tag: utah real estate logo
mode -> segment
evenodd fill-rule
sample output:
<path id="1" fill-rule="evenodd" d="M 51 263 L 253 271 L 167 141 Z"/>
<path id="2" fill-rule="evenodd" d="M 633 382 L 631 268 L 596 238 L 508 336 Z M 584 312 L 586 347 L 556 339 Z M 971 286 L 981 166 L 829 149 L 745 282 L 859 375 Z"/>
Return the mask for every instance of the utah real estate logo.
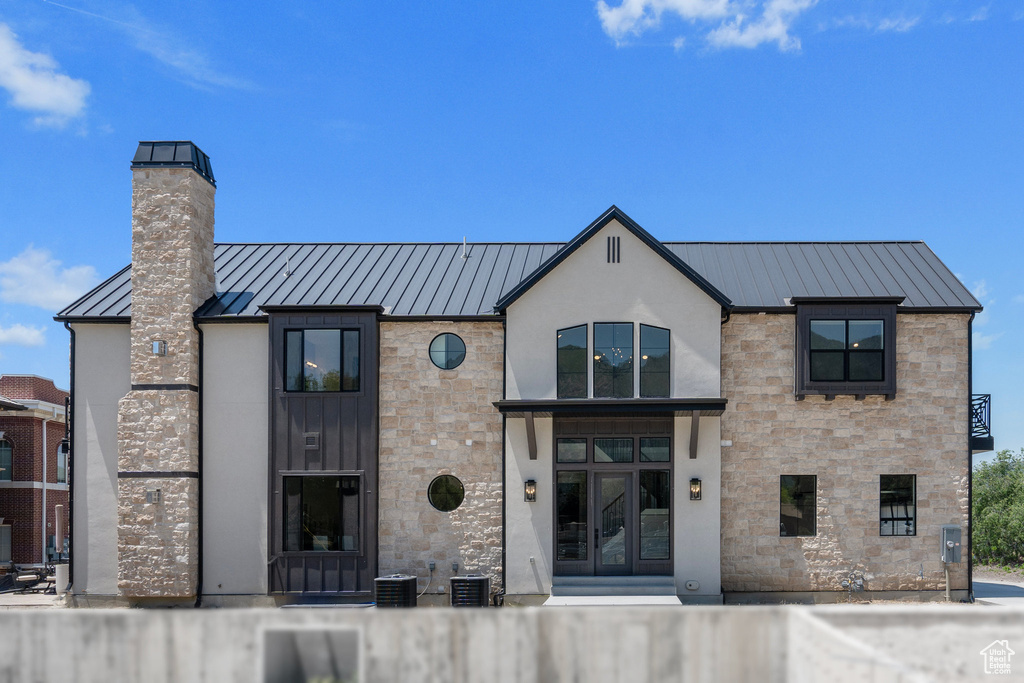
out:
<path id="1" fill-rule="evenodd" d="M 984 658 L 984 670 L 985 674 L 999 674 L 1006 675 L 1011 673 L 1011 657 L 1016 653 L 1009 647 L 1008 640 L 996 640 L 980 651 L 980 653 Z"/>

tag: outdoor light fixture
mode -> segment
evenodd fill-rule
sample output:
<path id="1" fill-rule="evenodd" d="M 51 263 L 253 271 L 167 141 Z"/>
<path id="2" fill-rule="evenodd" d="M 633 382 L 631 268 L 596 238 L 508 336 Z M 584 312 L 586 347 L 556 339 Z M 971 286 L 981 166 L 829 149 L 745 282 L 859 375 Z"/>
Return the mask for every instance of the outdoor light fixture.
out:
<path id="1" fill-rule="evenodd" d="M 525 481 L 524 494 L 524 498 L 525 502 L 536 502 L 536 481 L 532 479 Z"/>
<path id="2" fill-rule="evenodd" d="M 690 478 L 690 500 L 701 500 L 701 480 L 698 478 Z"/>
<path id="3" fill-rule="evenodd" d="M 152 351 L 153 355 L 160 356 L 167 356 L 167 345 L 166 341 L 162 340 L 154 340 L 152 343 Z"/>

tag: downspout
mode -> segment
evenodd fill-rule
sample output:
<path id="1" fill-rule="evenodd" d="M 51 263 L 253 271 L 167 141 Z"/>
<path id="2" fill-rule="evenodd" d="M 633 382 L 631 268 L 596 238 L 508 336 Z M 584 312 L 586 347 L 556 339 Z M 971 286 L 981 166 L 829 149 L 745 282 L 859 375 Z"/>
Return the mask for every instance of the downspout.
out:
<path id="1" fill-rule="evenodd" d="M 64 321 L 64 326 L 70 333 L 70 404 L 70 409 L 65 410 L 65 418 L 68 426 L 66 427 L 69 440 L 69 451 L 67 463 L 68 501 L 69 578 L 65 592 L 70 594 L 74 581 L 74 568 L 75 564 L 74 541 L 74 473 L 75 469 L 72 465 L 74 448 L 75 401 L 76 355 L 76 337 L 75 332 L 68 322 Z"/>
<path id="2" fill-rule="evenodd" d="M 501 605 L 504 606 L 504 597 L 508 591 L 507 583 L 508 579 L 507 568 L 507 503 L 509 492 L 507 488 L 507 456 L 506 452 L 507 434 L 507 415 L 502 414 L 502 464 L 501 475 L 502 479 L 501 488 L 502 492 L 501 551 L 502 585 L 500 597 L 496 595 L 495 599 L 500 601 Z M 506 399 L 507 383 L 507 318 L 502 319 L 502 341 L 503 345 L 502 362 L 502 399 Z"/>
<path id="3" fill-rule="evenodd" d="M 46 507 L 47 499 L 47 466 L 48 462 L 47 453 L 48 442 L 47 437 L 47 423 L 53 420 L 47 419 L 42 419 L 42 450 L 43 454 L 42 461 L 43 466 L 42 471 L 42 503 L 41 526 L 42 541 L 41 552 L 42 559 L 41 563 L 45 568 L 47 557 L 46 551 L 47 547 L 46 541 L 47 539 L 46 527 L 47 523 L 47 511 Z"/>
<path id="4" fill-rule="evenodd" d="M 967 541 L 968 563 L 968 601 L 974 603 L 973 580 L 973 453 L 971 445 L 972 423 L 972 417 L 970 409 L 973 393 L 973 323 L 976 313 L 972 310 L 968 323 L 968 390 L 967 394 L 968 416 L 967 434 L 968 438 L 967 456 L 968 468 L 968 518 Z"/>
<path id="5" fill-rule="evenodd" d="M 197 526 L 197 582 L 195 608 L 202 607 L 203 583 L 203 453 L 203 415 L 204 349 L 204 339 L 203 332 L 194 317 L 193 325 L 198 334 L 198 371 L 197 384 L 198 388 L 197 445 Z"/>

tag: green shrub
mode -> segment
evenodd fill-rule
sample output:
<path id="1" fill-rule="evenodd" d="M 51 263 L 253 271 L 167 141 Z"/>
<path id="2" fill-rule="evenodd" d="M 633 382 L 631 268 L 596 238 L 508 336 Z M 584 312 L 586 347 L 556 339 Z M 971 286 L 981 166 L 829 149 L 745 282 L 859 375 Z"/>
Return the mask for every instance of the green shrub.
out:
<path id="1" fill-rule="evenodd" d="M 993 461 L 983 463 L 976 468 L 973 475 L 973 552 L 975 560 L 983 564 L 1016 565 L 1024 564 L 1024 448 L 1015 454 L 1008 450 L 1001 450 Z"/>

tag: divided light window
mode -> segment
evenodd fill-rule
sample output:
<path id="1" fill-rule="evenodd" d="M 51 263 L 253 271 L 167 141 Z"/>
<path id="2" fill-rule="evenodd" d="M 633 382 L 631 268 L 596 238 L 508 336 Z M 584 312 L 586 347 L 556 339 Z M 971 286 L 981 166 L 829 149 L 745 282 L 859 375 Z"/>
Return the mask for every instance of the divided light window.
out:
<path id="1" fill-rule="evenodd" d="M 811 319 L 810 324 L 810 381 L 855 382 L 884 381 L 883 347 L 884 343 L 884 320 L 817 320 Z"/>
<path id="2" fill-rule="evenodd" d="M 57 461 L 57 470 L 56 479 L 57 483 L 67 483 L 67 475 L 68 447 L 67 442 L 63 442 L 58 446 Z"/>
<path id="3" fill-rule="evenodd" d="M 359 475 L 343 476 L 284 476 L 285 499 L 284 504 L 284 551 L 359 551 Z"/>
<path id="4" fill-rule="evenodd" d="M 360 342 L 358 330 L 325 329 L 303 329 L 285 331 L 286 379 L 286 391 L 325 392 L 360 391 L 360 361 L 359 356 Z"/>
<path id="5" fill-rule="evenodd" d="M 587 398 L 587 324 L 557 331 L 557 398 Z"/>
<path id="6" fill-rule="evenodd" d="M 670 331 L 667 329 L 641 324 L 640 329 L 640 397 L 668 397 L 670 393 Z"/>
<path id="7" fill-rule="evenodd" d="M 916 475 L 880 475 L 880 536 L 916 536 Z"/>
<path id="8" fill-rule="evenodd" d="M 816 475 L 781 475 L 780 480 L 780 536 L 816 536 Z"/>
<path id="9" fill-rule="evenodd" d="M 13 460 L 12 455 L 13 451 L 11 443 L 6 440 L 0 440 L 0 481 L 12 481 L 12 470 Z"/>
<path id="10" fill-rule="evenodd" d="M 633 372 L 633 323 L 594 323 L 594 398 L 630 398 L 634 397 Z"/>

